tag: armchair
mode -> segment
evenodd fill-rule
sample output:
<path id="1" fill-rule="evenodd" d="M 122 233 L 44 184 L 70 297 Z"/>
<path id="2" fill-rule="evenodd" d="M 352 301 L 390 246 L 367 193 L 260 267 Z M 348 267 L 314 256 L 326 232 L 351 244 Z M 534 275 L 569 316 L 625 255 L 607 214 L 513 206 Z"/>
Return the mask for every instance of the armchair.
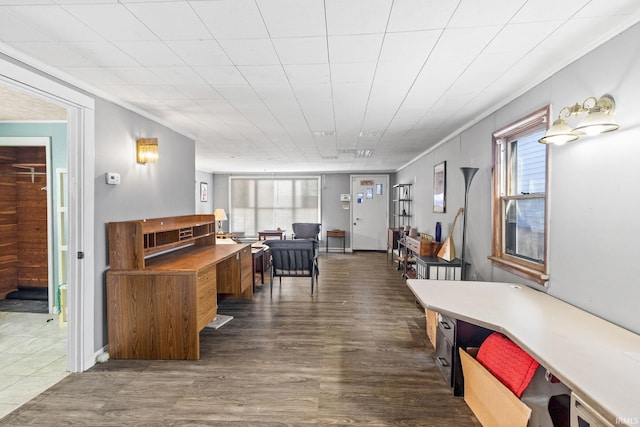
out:
<path id="1" fill-rule="evenodd" d="M 272 294 L 273 283 L 274 277 L 279 277 L 280 281 L 282 277 L 311 277 L 311 295 L 313 295 L 314 289 L 314 284 L 319 274 L 317 259 L 317 241 L 313 240 L 268 240 L 263 243 L 269 246 L 271 253 L 272 262 L 270 274 L 270 289 Z"/>
<path id="2" fill-rule="evenodd" d="M 321 226 L 321 224 L 317 223 L 292 223 L 293 239 L 314 239 L 318 242 Z"/>

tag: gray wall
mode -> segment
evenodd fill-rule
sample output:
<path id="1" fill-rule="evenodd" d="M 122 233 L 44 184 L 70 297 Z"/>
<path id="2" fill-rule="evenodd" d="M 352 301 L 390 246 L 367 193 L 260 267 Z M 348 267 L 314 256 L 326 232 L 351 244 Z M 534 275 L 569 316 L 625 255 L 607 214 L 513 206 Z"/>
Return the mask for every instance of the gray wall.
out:
<path id="1" fill-rule="evenodd" d="M 629 53 L 629 46 L 636 46 L 640 36 L 640 25 L 637 25 L 560 71 L 547 80 L 397 173 L 396 182 L 411 182 L 417 175 L 416 194 L 416 211 L 419 230 L 432 231 L 436 221 L 443 221 L 443 235 L 447 235 L 457 208 L 463 205 L 463 180 L 459 166 L 474 166 L 480 169 L 471 185 L 468 214 L 467 258 L 472 264 L 471 274 L 480 280 L 518 282 L 540 289 L 541 287 L 493 266 L 487 259 L 491 250 L 491 174 L 492 160 L 491 133 L 521 117 L 548 104 L 552 105 L 555 118 L 561 108 L 594 96 L 610 93 L 616 100 L 615 119 L 623 126 L 619 131 L 594 137 L 585 137 L 564 146 L 551 146 L 550 151 L 549 216 L 549 274 L 548 293 L 640 334 L 640 317 L 636 315 L 640 292 L 635 279 L 640 275 L 637 238 L 640 234 L 640 223 L 637 219 L 640 203 L 636 196 L 640 173 L 637 162 L 640 151 L 640 79 L 640 56 Z M 447 214 L 434 214 L 431 209 L 433 164 L 447 160 Z M 458 249 L 461 244 L 461 228 L 456 230 L 455 243 Z"/>
<path id="2" fill-rule="evenodd" d="M 107 344 L 106 296 L 105 271 L 108 267 L 108 261 L 106 223 L 116 221 L 194 214 L 195 142 L 157 123 L 107 101 L 97 98 L 95 106 L 95 288 L 95 344 L 96 350 Z M 136 137 L 157 137 L 159 145 L 159 161 L 154 164 L 141 165 L 136 163 L 135 154 Z M 105 172 L 118 172 L 121 176 L 121 185 L 106 185 L 104 177 Z"/>
<path id="3" fill-rule="evenodd" d="M 195 182 L 194 186 L 195 190 L 195 214 L 213 214 L 215 209 L 219 206 L 214 205 L 213 190 L 213 175 L 210 173 L 198 170 L 195 170 Z M 200 183 L 207 183 L 208 187 L 208 199 L 205 203 L 200 200 Z"/>
<path id="4" fill-rule="evenodd" d="M 342 205 L 339 201 L 339 195 L 343 193 L 350 193 L 350 174 L 342 173 L 333 173 L 331 174 L 320 174 L 321 178 L 321 215 L 322 233 L 321 240 L 325 240 L 325 231 L 329 229 L 342 229 L 347 231 L 345 243 L 346 247 L 350 247 L 350 210 L 342 210 Z M 223 207 L 229 217 L 229 174 L 214 174 L 213 183 L 213 194 L 214 204 L 216 208 Z M 227 231 L 229 224 L 223 223 L 223 229 Z M 331 247 L 338 245 L 337 241 L 332 240 Z M 293 176 L 297 174 L 288 173 L 281 176 Z M 277 177 L 279 174 L 269 174 L 269 177 Z M 319 176 L 311 174 L 300 174 L 307 176 Z M 243 230 L 231 230 L 237 232 Z"/>

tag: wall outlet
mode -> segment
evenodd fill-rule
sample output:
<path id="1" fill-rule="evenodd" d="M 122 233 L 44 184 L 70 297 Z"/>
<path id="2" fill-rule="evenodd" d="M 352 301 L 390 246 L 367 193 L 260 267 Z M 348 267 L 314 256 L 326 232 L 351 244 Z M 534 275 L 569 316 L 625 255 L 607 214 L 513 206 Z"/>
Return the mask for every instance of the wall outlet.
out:
<path id="1" fill-rule="evenodd" d="M 105 174 L 105 180 L 106 184 L 115 185 L 119 185 L 121 182 L 120 174 L 116 173 L 108 172 L 106 173 Z"/>

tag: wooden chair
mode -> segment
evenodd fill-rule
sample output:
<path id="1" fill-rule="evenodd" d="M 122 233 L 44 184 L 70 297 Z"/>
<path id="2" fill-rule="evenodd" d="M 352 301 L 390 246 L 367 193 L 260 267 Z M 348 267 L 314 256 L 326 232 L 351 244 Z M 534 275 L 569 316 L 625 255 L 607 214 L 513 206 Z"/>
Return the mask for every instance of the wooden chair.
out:
<path id="1" fill-rule="evenodd" d="M 319 274 L 317 258 L 317 248 L 318 242 L 315 240 L 305 239 L 303 240 L 268 240 L 263 243 L 269 246 L 271 253 L 270 289 L 272 293 L 274 277 L 279 277 L 281 282 L 282 277 L 311 277 L 311 295 L 313 295 L 314 289 L 314 284 Z"/>

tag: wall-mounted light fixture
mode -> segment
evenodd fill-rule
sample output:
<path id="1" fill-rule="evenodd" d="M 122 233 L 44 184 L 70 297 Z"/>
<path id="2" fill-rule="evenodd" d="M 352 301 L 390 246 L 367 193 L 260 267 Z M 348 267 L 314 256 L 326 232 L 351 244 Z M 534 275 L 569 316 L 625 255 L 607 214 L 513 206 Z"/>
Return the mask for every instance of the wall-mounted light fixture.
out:
<path id="1" fill-rule="evenodd" d="M 598 99 L 594 97 L 589 97 L 581 104 L 577 103 L 570 107 L 561 108 L 558 118 L 539 141 L 540 143 L 561 145 L 567 142 L 573 141 L 584 135 L 594 135 L 619 129 L 619 125 L 615 121 L 612 116 L 615 106 L 615 101 L 611 95 L 606 94 Z M 579 122 L 577 126 L 573 129 L 562 119 L 563 113 L 565 118 L 577 116 L 587 112 L 587 116 Z"/>
<path id="2" fill-rule="evenodd" d="M 136 141 L 136 158 L 137 162 L 142 164 L 151 163 L 156 163 L 159 157 L 158 152 L 158 138 L 138 138 Z"/>
<path id="3" fill-rule="evenodd" d="M 223 234 L 222 230 L 221 221 L 225 221 L 229 218 L 227 218 L 225 210 L 222 208 L 216 208 L 214 212 L 215 219 L 218 221 L 218 229 L 217 234 Z"/>

